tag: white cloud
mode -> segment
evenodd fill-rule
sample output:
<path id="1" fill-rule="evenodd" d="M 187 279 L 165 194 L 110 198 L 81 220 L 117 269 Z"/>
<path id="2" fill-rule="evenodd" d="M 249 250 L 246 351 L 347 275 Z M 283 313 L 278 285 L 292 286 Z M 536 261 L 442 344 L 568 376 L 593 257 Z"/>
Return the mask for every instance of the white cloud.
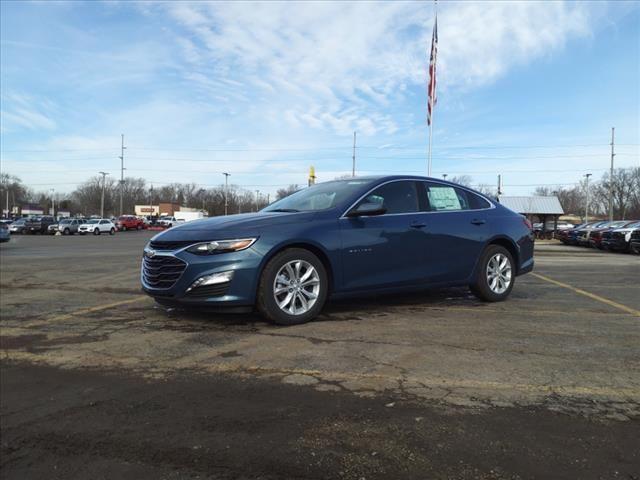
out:
<path id="1" fill-rule="evenodd" d="M 261 2 L 257 3 L 235 2 L 173 2 L 161 6 L 180 27 L 183 38 L 180 42 L 192 69 L 197 58 L 200 71 L 188 75 L 203 86 L 200 75 L 212 82 L 227 81 L 225 85 L 215 85 L 216 96 L 282 107 L 289 125 L 303 123 L 313 128 L 331 130 L 339 134 L 347 134 L 355 129 L 363 129 L 363 134 L 390 133 L 399 128 L 396 120 L 385 114 L 390 103 L 403 100 L 408 86 L 424 85 L 433 18 L 431 4 L 402 2 Z M 469 88 L 495 81 L 515 65 L 530 62 L 563 46 L 568 39 L 589 33 L 590 18 L 585 4 L 556 2 L 451 2 L 442 5 L 439 14 L 441 88 L 450 91 L 459 88 Z"/>
<path id="2" fill-rule="evenodd" d="M 13 92 L 2 95 L 2 107 L 0 114 L 2 128 L 2 132 L 6 132 L 23 129 L 36 130 L 56 130 L 56 122 L 51 118 L 52 112 L 55 107 L 53 103 L 46 99 L 37 99 L 32 96 Z"/>

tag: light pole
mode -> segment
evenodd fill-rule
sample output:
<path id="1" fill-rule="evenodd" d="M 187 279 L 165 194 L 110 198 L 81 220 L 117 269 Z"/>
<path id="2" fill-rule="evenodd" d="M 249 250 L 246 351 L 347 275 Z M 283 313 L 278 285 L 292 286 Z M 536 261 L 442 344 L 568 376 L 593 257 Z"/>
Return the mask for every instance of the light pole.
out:
<path id="1" fill-rule="evenodd" d="M 585 223 L 589 222 L 588 221 L 589 198 L 589 177 L 593 174 L 589 173 L 588 173 L 584 175 L 586 178 L 586 192 L 585 213 Z"/>
<path id="2" fill-rule="evenodd" d="M 229 173 L 223 172 L 223 174 L 225 177 L 225 182 L 224 201 L 225 199 L 224 208 L 224 215 L 226 216 L 228 213 L 228 178 L 230 175 Z"/>
<path id="3" fill-rule="evenodd" d="M 442 175 L 444 180 L 446 180 L 446 179 L 448 175 L 449 174 L 444 174 Z"/>
<path id="4" fill-rule="evenodd" d="M 124 134 L 121 134 L 121 154 L 119 157 L 121 161 L 121 168 L 120 191 L 120 215 L 123 216 L 123 204 L 124 182 L 124 169 L 125 171 L 124 162 L 124 151 L 127 147 L 124 144 Z"/>
<path id="5" fill-rule="evenodd" d="M 107 172 L 101 172 L 103 171 L 99 172 L 102 176 L 102 184 L 101 205 L 101 218 L 104 218 L 104 200 L 105 194 L 106 176 L 110 174 Z"/>
<path id="6" fill-rule="evenodd" d="M 55 189 L 51 188 L 53 189 L 50 189 L 51 193 L 52 209 L 52 211 L 51 215 L 54 216 L 55 216 L 55 200 L 54 196 L 55 192 Z"/>
<path id="7" fill-rule="evenodd" d="M 257 190 L 255 191 L 256 195 L 256 213 L 259 209 L 259 190 Z"/>

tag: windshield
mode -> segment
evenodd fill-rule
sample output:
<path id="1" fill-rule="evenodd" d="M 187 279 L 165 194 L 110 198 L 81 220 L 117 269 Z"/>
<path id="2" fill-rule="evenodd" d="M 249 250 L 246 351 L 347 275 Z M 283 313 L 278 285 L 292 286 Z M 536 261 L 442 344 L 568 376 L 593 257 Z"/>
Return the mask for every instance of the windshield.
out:
<path id="1" fill-rule="evenodd" d="M 15 225 L 18 225 L 23 224 L 27 221 L 24 219 L 19 219 L 12 223 Z"/>
<path id="2" fill-rule="evenodd" d="M 289 211 L 293 212 L 304 211 L 316 211 L 328 209 L 334 207 L 370 182 L 369 180 L 359 180 L 355 179 L 348 181 L 332 181 L 319 184 L 306 188 L 280 200 L 275 202 L 262 210 L 266 212 Z"/>
<path id="3" fill-rule="evenodd" d="M 65 220 L 62 220 L 58 223 L 62 224 L 66 224 L 71 223 L 71 220 L 67 220 L 69 219 Z"/>
<path id="4" fill-rule="evenodd" d="M 613 222 L 607 225 L 608 228 L 619 228 L 624 226 L 629 222 L 627 221 L 620 221 L 616 222 Z"/>
<path id="5" fill-rule="evenodd" d="M 640 226 L 640 222 L 635 222 L 633 223 L 629 224 L 624 228 L 639 228 Z"/>
<path id="6" fill-rule="evenodd" d="M 99 223 L 99 220 L 90 220 L 85 223 L 87 224 L 95 224 Z"/>

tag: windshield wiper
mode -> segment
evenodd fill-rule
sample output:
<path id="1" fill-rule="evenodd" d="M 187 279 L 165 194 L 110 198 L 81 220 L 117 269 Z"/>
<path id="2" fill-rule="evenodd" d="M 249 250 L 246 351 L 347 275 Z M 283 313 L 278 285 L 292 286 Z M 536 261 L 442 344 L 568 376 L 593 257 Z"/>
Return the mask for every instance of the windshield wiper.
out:
<path id="1" fill-rule="evenodd" d="M 267 211 L 272 212 L 280 212 L 291 213 L 300 212 L 300 210 L 287 208 L 279 208 L 277 209 L 272 209 Z"/>

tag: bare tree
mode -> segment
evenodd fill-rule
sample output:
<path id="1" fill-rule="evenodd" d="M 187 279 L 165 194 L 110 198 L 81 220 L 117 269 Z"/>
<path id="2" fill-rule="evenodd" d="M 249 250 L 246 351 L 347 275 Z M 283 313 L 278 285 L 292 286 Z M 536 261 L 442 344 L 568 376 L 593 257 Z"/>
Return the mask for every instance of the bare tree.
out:
<path id="1" fill-rule="evenodd" d="M 276 195 L 276 199 L 279 200 L 288 196 L 296 192 L 300 189 L 298 185 L 296 184 L 292 184 L 285 188 L 279 189 L 278 188 Z"/>

